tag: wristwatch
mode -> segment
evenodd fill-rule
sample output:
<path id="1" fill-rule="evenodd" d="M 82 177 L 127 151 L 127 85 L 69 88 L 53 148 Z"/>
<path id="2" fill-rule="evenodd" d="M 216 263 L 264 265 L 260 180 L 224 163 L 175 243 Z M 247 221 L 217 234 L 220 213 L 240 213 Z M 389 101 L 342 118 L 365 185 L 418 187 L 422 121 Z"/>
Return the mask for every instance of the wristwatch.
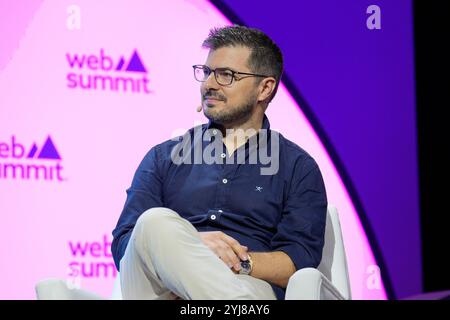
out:
<path id="1" fill-rule="evenodd" d="M 242 260 L 240 261 L 241 269 L 239 270 L 239 274 L 249 275 L 252 271 L 253 267 L 253 262 L 250 256 L 251 255 L 246 255 L 248 256 L 248 260 Z"/>

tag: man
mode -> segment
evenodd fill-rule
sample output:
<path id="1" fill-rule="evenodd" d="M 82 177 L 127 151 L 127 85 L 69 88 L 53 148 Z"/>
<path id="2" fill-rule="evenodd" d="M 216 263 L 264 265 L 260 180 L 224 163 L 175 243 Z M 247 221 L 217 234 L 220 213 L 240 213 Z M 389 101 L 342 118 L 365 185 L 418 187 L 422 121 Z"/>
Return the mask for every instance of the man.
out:
<path id="1" fill-rule="evenodd" d="M 277 91 L 283 68 L 283 61 L 280 49 L 261 31 L 240 26 L 212 29 L 203 46 L 210 50 L 205 65 L 194 65 L 194 77 L 201 82 L 202 110 L 210 122 L 190 130 L 182 137 L 164 142 L 152 148 L 137 169 L 122 213 L 113 234 L 112 250 L 116 265 L 121 273 L 122 294 L 125 299 L 170 299 L 177 297 L 184 299 L 283 299 L 288 280 L 296 270 L 306 267 L 317 267 L 320 262 L 323 248 L 327 201 L 323 180 L 317 164 L 305 151 L 271 129 L 265 111 Z M 215 150 L 209 154 L 216 161 L 195 161 L 195 154 L 205 156 L 212 143 L 223 147 L 223 152 Z M 264 153 L 280 163 L 273 170 L 263 173 L 264 165 L 261 160 Z M 246 163 L 255 155 L 259 156 L 256 163 Z M 256 133 L 242 135 L 242 131 Z"/>

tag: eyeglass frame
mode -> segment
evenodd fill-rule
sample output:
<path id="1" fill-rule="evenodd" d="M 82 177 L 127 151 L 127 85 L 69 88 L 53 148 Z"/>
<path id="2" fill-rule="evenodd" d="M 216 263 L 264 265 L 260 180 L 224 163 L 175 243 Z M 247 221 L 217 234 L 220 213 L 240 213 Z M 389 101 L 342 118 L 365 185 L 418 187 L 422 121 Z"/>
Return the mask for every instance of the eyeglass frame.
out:
<path id="1" fill-rule="evenodd" d="M 206 82 L 206 81 L 211 73 L 214 73 L 214 77 L 217 83 L 220 85 L 224 86 L 228 86 L 232 84 L 234 80 L 238 81 L 242 79 L 247 78 L 245 77 L 239 79 L 235 77 L 236 74 L 240 75 L 244 75 L 251 76 L 267 78 L 269 77 L 273 77 L 274 76 L 265 75 L 250 73 L 234 71 L 233 69 L 227 68 L 220 68 L 212 69 L 209 67 L 205 65 L 193 65 L 194 75 L 195 80 L 199 81 L 200 82 Z M 229 84 L 223 84 L 218 81 L 216 72 L 217 70 L 222 71 L 229 71 L 232 73 L 231 78 L 231 80 Z M 205 80 L 198 80 L 195 75 L 195 73 L 196 69 L 200 69 L 198 67 L 206 68 L 210 70 L 210 72 L 208 76 Z"/>

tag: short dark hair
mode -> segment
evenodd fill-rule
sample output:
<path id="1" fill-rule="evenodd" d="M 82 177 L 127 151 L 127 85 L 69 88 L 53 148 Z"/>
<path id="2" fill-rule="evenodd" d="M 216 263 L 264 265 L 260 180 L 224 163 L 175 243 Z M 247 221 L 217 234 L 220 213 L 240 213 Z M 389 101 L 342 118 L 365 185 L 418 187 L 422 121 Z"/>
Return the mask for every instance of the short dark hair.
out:
<path id="1" fill-rule="evenodd" d="M 269 103 L 276 94 L 283 71 L 283 57 L 280 48 L 264 33 L 257 29 L 236 25 L 211 29 L 209 35 L 203 42 L 202 46 L 211 50 L 216 50 L 223 47 L 228 47 L 243 46 L 248 48 L 252 51 L 248 61 L 248 67 L 255 73 L 273 76 L 276 80 L 275 88 L 269 100 Z"/>

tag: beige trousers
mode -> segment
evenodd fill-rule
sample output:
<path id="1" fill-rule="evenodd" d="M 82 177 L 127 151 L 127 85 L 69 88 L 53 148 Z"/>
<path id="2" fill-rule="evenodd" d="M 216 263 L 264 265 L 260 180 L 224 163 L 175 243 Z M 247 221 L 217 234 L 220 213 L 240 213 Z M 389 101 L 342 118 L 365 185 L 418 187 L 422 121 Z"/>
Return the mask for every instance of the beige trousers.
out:
<path id="1" fill-rule="evenodd" d="M 171 209 L 159 207 L 150 209 L 143 213 L 138 219 L 133 231 L 125 253 L 120 262 L 121 286 L 123 299 L 173 299 L 177 296 L 185 300 L 212 299 L 221 299 L 225 300 L 246 299 L 267 300 L 276 298 L 272 288 L 268 282 L 246 275 L 237 275 L 201 241 L 198 232 L 192 224 Z"/>

